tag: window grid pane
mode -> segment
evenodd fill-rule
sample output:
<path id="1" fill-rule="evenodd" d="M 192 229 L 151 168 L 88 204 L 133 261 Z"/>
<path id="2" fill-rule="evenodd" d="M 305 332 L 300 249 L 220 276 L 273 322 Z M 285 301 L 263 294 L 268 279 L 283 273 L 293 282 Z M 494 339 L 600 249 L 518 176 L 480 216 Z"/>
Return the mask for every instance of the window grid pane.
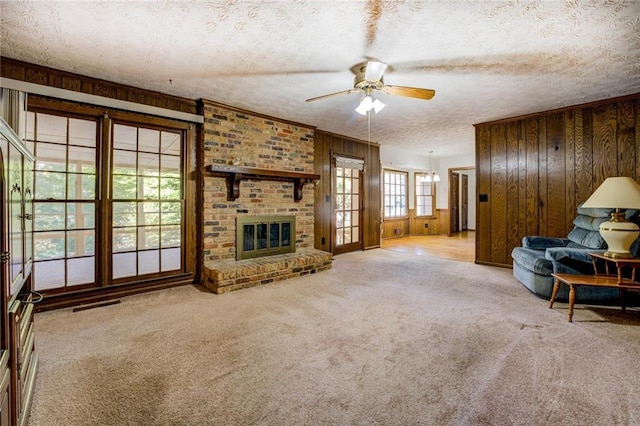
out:
<path id="1" fill-rule="evenodd" d="M 337 246 L 360 242 L 358 225 L 359 217 L 360 170 L 347 167 L 339 167 L 337 166 L 335 170 L 335 181 L 336 185 L 335 196 L 335 240 Z"/>
<path id="2" fill-rule="evenodd" d="M 434 186 L 433 182 L 427 182 L 424 178 L 428 175 L 424 173 L 416 173 L 415 176 L 416 209 L 416 216 L 434 216 L 433 204 Z"/>
<path id="3" fill-rule="evenodd" d="M 142 275 L 178 270 L 182 267 L 181 256 L 183 219 L 182 215 L 183 201 L 181 164 L 182 138 L 180 134 L 121 124 L 114 124 L 113 157 L 113 208 L 113 279 L 124 278 L 131 278 Z M 117 258 L 123 261 L 120 266 L 117 262 Z"/>
<path id="4" fill-rule="evenodd" d="M 399 172 L 384 170 L 384 179 L 385 183 L 384 188 L 384 218 L 407 217 L 407 172 Z"/>
<path id="5" fill-rule="evenodd" d="M 34 216 L 34 290 L 43 290 L 95 283 L 95 237 L 97 134 L 98 125 L 96 119 L 80 119 L 41 113 L 28 112 L 30 145 L 37 159 L 34 173 L 35 185 L 35 196 L 33 202 Z"/>

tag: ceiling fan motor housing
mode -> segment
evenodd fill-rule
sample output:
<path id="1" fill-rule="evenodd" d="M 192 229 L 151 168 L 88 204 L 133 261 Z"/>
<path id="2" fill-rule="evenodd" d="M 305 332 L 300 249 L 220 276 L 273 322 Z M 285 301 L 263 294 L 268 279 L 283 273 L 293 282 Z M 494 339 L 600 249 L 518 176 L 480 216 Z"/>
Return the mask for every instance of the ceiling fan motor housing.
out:
<path id="1" fill-rule="evenodd" d="M 364 90 L 369 89 L 380 90 L 384 85 L 384 81 L 382 76 L 378 81 L 369 81 L 365 79 L 366 66 L 364 66 L 356 74 L 354 78 L 354 87 L 360 89 Z"/>

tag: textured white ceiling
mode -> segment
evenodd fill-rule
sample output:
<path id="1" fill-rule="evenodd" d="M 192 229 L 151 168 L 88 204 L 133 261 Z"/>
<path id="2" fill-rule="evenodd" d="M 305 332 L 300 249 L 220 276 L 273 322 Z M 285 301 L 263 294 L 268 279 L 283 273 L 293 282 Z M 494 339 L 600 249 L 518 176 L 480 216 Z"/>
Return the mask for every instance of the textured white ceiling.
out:
<path id="1" fill-rule="evenodd" d="M 230 0 L 204 2 L 0 1 L 2 56 L 188 98 L 204 98 L 362 139 L 368 139 L 367 120 L 353 111 L 362 95 L 351 94 L 306 104 L 304 99 L 353 88 L 351 67 L 372 57 L 392 65 L 384 76 L 387 84 L 436 89 L 436 97 L 428 101 L 378 94 L 387 107 L 371 119 L 371 140 L 424 155 L 432 150 L 434 158 L 473 154 L 475 123 L 640 92 L 640 1 L 403 1 L 328 1 L 312 0 L 252 1 Z"/>

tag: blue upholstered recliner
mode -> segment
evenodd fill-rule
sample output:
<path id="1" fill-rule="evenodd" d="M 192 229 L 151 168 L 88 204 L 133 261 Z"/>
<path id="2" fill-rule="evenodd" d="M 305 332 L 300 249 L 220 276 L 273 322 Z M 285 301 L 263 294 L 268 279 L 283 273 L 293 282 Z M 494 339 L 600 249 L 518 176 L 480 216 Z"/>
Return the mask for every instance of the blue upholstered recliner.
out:
<path id="1" fill-rule="evenodd" d="M 550 273 L 594 274 L 593 268 L 589 253 L 606 251 L 607 247 L 599 232 L 599 225 L 610 218 L 612 209 L 584 208 L 580 206 L 578 210 L 578 216 L 573 220 L 574 228 L 566 238 L 556 238 L 537 236 L 528 236 L 523 238 L 522 247 L 513 248 L 511 255 L 513 259 L 513 274 L 523 285 L 536 295 L 549 299 L 553 288 L 553 278 Z M 576 292 L 577 301 L 601 301 L 619 298 L 618 289 L 591 287 L 579 287 Z M 568 286 L 561 286 L 556 300 L 568 300 Z M 638 212 L 629 210 L 626 215 L 629 219 L 633 220 L 637 218 Z M 631 253 L 637 253 L 639 241 L 635 242 Z"/>

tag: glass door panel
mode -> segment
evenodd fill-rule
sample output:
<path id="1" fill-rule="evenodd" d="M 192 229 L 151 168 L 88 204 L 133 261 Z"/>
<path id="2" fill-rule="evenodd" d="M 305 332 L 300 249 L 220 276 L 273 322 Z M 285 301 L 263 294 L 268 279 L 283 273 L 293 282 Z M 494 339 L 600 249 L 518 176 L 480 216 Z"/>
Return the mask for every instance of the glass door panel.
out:
<path id="1" fill-rule="evenodd" d="M 112 280 L 134 279 L 138 276 L 180 270 L 182 266 L 183 207 L 184 203 L 181 167 L 182 139 L 181 134 L 125 124 L 114 123 L 112 151 L 113 164 L 112 175 L 112 215 L 113 219 L 112 240 Z"/>
<path id="2" fill-rule="evenodd" d="M 23 190 L 22 155 L 14 145 L 10 144 L 8 161 L 9 167 L 8 176 L 9 226 L 9 238 L 10 268 L 11 286 L 17 288 L 22 284 L 24 255 L 23 238 L 23 219 L 22 204 Z"/>
<path id="3" fill-rule="evenodd" d="M 97 184 L 97 144 L 98 124 L 96 119 L 81 119 L 42 113 L 29 112 L 27 116 L 28 136 L 36 158 L 34 174 L 33 220 L 34 262 L 34 290 L 44 290 L 82 285 L 96 285 L 96 247 L 97 243 L 96 226 Z"/>
<path id="4" fill-rule="evenodd" d="M 334 216 L 335 236 L 334 253 L 339 253 L 362 249 L 360 221 L 360 212 L 361 172 L 359 168 L 354 168 L 337 162 L 334 175 Z"/>

